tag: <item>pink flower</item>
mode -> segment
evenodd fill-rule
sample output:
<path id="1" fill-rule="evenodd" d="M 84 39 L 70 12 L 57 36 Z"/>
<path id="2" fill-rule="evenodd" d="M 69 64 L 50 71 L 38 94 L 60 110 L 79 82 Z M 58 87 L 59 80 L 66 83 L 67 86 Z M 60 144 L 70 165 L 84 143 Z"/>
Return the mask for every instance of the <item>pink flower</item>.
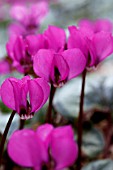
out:
<path id="1" fill-rule="evenodd" d="M 6 45 L 7 51 L 9 56 L 12 60 L 13 62 L 13 66 L 20 72 L 26 74 L 30 73 L 29 72 L 32 68 L 32 62 L 33 64 L 32 55 L 34 55 L 40 48 L 44 48 L 44 40 L 43 35 L 39 34 L 37 35 L 32 35 L 26 36 L 26 38 L 21 37 L 23 36 L 17 36 L 15 35 L 11 36 L 7 44 Z"/>
<path id="2" fill-rule="evenodd" d="M 14 28 L 14 24 L 13 27 L 11 25 L 9 28 L 9 33 L 13 33 L 14 30 L 14 34 L 15 33 L 18 31 L 15 32 L 15 28 L 16 27 L 16 31 L 18 29 L 19 30 L 18 33 L 20 32 L 22 35 L 26 35 L 36 33 L 39 26 L 46 15 L 47 15 L 48 11 L 48 3 L 46 1 L 42 1 L 42 2 L 35 3 L 29 6 L 28 7 L 23 4 L 24 5 L 20 4 L 17 4 L 13 5 L 12 9 L 11 7 L 11 13 L 10 11 L 11 17 L 19 24 L 16 24 Z M 13 29 L 12 31 L 11 28 Z"/>
<path id="3" fill-rule="evenodd" d="M 68 48 L 70 49 L 74 48 L 78 48 L 82 51 L 86 58 L 87 62 L 87 67 L 97 66 L 96 65 L 98 64 L 107 57 L 111 54 L 113 53 L 113 38 L 111 34 L 111 33 L 103 31 L 96 33 L 95 34 L 90 31 L 86 29 L 87 30 L 86 33 L 84 33 L 80 30 L 78 29 L 74 26 L 70 26 L 69 28 L 70 34 L 68 41 Z"/>
<path id="4" fill-rule="evenodd" d="M 51 168 L 55 170 L 62 170 L 62 169 L 67 167 L 73 165 L 75 161 L 77 158 L 78 152 L 78 148 L 76 143 L 74 140 L 74 134 L 72 129 L 71 126 L 67 126 L 55 128 L 52 125 L 48 124 L 44 124 L 46 125 L 42 125 L 35 131 L 27 129 L 15 131 L 13 135 L 11 137 L 8 144 L 8 151 L 9 155 L 13 161 L 22 166 L 28 167 L 32 167 L 35 170 L 41 170 L 43 166 L 51 169 Z"/>
<path id="5" fill-rule="evenodd" d="M 42 78 L 33 79 L 33 80 L 28 76 L 26 76 L 20 80 L 15 78 L 9 78 L 5 80 L 1 86 L 1 98 L 4 104 L 9 108 L 16 111 L 19 115 L 20 115 L 21 119 L 27 119 L 32 118 L 35 112 L 37 111 L 44 105 L 48 98 L 49 94 L 50 88 L 46 81 Z"/>
<path id="6" fill-rule="evenodd" d="M 56 53 L 52 50 L 48 50 L 44 49 L 39 50 L 35 56 L 34 54 L 33 61 L 33 67 L 35 72 L 38 76 L 43 77 L 49 82 L 50 82 L 55 86 L 62 86 L 66 81 L 71 79 L 79 75 L 84 69 L 86 65 L 86 61 L 85 57 L 82 52 L 78 49 L 77 48 L 75 49 L 66 50 L 60 53 Z"/>
<path id="7" fill-rule="evenodd" d="M 108 32 L 112 32 L 113 26 L 113 24 L 107 19 L 98 19 L 93 21 L 93 20 L 86 19 L 82 19 L 80 20 L 78 25 L 79 25 L 80 30 L 86 29 L 91 30 L 95 33 L 102 31 Z"/>

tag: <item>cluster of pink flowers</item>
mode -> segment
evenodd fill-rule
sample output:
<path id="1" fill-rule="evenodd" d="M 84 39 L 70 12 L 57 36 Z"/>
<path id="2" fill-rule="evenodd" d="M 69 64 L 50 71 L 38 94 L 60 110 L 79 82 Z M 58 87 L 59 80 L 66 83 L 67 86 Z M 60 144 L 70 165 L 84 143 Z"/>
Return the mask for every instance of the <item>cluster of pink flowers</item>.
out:
<path id="1" fill-rule="evenodd" d="M 5 105 L 19 114 L 21 119 L 27 119 L 32 118 L 35 113 L 46 103 L 50 93 L 50 88 L 49 84 L 53 85 L 55 88 L 64 85 L 67 81 L 80 75 L 85 69 L 95 67 L 108 56 L 113 53 L 113 48 L 112 25 L 110 21 L 106 20 L 98 20 L 93 22 L 88 20 L 80 20 L 78 27 L 74 26 L 69 26 L 69 37 L 66 37 L 65 29 L 50 25 L 42 34 L 35 34 L 38 27 L 42 19 L 48 11 L 47 2 L 41 2 L 32 6 L 28 9 L 22 6 L 14 6 L 11 12 L 11 16 L 16 20 L 16 24 L 11 25 L 10 30 L 10 37 L 6 46 L 8 55 L 12 61 L 12 66 L 25 75 L 27 75 L 20 80 L 16 78 L 9 78 L 5 80 L 1 86 L 1 98 Z M 41 170 L 42 166 L 46 166 L 52 168 L 55 170 L 60 170 L 73 164 L 77 157 L 78 151 L 76 142 L 74 140 L 74 134 L 72 128 L 69 126 L 55 128 L 49 124 L 41 125 L 36 131 L 25 129 L 27 130 L 16 131 L 9 140 L 8 147 L 8 152 L 11 158 L 17 163 L 22 166 L 31 167 L 35 170 Z M 35 77 L 37 76 L 37 78 L 31 79 L 29 74 Z"/>

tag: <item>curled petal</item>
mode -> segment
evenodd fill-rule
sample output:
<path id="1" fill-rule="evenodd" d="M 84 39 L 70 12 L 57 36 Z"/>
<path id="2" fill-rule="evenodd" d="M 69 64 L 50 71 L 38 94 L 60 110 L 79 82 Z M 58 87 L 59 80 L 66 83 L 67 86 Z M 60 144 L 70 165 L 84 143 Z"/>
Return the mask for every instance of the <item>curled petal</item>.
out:
<path id="1" fill-rule="evenodd" d="M 18 164 L 22 166 L 29 167 L 39 167 L 39 170 L 41 169 L 41 166 L 43 162 L 47 162 L 48 160 L 48 156 L 44 146 L 40 139 L 36 136 L 35 132 L 31 130 L 23 129 L 25 130 L 19 130 L 14 132 L 10 139 L 8 143 L 8 153 L 11 159 Z"/>
<path id="2" fill-rule="evenodd" d="M 69 74 L 68 79 L 70 79 L 77 76 L 78 75 L 85 69 L 86 65 L 86 59 L 84 55 L 80 49 L 77 48 L 73 49 L 65 50 L 62 54 L 64 58 L 68 64 L 69 68 Z"/>

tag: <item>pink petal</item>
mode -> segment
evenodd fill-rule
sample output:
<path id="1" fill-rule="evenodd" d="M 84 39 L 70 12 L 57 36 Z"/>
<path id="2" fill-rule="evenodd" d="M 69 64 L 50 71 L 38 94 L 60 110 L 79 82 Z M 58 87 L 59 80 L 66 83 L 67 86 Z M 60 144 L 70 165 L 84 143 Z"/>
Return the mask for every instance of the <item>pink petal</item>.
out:
<path id="1" fill-rule="evenodd" d="M 47 81 L 43 78 L 36 78 L 38 79 L 34 79 L 41 87 L 43 91 L 44 95 L 43 101 L 40 107 L 39 108 L 43 106 L 46 102 L 49 96 L 50 92 L 50 86 L 49 86 Z"/>
<path id="2" fill-rule="evenodd" d="M 15 36 L 24 35 L 26 34 L 26 31 L 24 26 L 18 23 L 11 23 L 8 27 L 8 33 L 9 37 Z M 11 45 L 12 45 L 12 44 L 11 43 Z"/>
<path id="3" fill-rule="evenodd" d="M 48 81 L 50 80 L 49 77 L 50 79 L 50 74 L 52 66 L 53 58 L 53 52 L 49 50 L 42 49 L 40 50 L 39 50 L 37 54 L 33 57 L 33 67 L 35 72 L 38 76 L 43 77 Z"/>
<path id="4" fill-rule="evenodd" d="M 87 67 L 92 67 L 97 65 L 99 61 L 98 62 L 98 58 L 96 54 L 96 50 L 95 47 L 90 39 L 87 38 L 86 41 L 87 39 L 87 46 L 89 49 L 89 53 L 87 63 Z"/>
<path id="5" fill-rule="evenodd" d="M 77 158 L 78 152 L 78 148 L 76 142 L 74 140 L 74 135 L 71 133 L 73 133 L 71 127 L 65 127 L 67 128 L 63 127 L 64 128 L 60 127 L 60 131 L 59 132 L 59 127 L 57 132 L 57 128 L 52 132 L 51 143 L 51 154 L 56 164 L 55 170 L 59 170 L 59 169 L 67 167 L 73 165 L 75 161 Z M 58 133 L 60 132 L 60 134 Z"/>
<path id="6" fill-rule="evenodd" d="M 110 33 L 104 32 L 100 32 L 96 34 L 95 34 L 92 40 L 92 45 L 94 48 L 96 55 L 97 59 L 96 64 L 97 64 L 103 60 L 107 57 L 112 53 L 113 53 L 113 42 L 112 35 Z"/>
<path id="7" fill-rule="evenodd" d="M 25 76 L 24 78 L 20 80 L 18 79 L 15 80 L 17 81 L 10 80 L 11 83 L 13 87 L 14 96 L 15 100 L 15 108 L 19 115 L 21 109 L 23 108 L 26 109 L 27 107 L 27 96 L 28 90 L 27 81 L 31 78 L 29 76 Z"/>
<path id="8" fill-rule="evenodd" d="M 51 139 L 51 134 L 54 128 L 51 124 L 45 124 L 40 126 L 39 126 L 36 132 L 37 136 L 45 143 L 46 149 L 48 149 Z"/>
<path id="9" fill-rule="evenodd" d="M 34 112 L 40 109 L 40 106 L 42 106 L 42 104 L 44 97 L 44 93 L 41 86 L 39 85 L 37 81 L 34 80 L 36 79 L 32 80 L 29 80 L 28 82 L 29 96 L 30 98 L 31 112 Z"/>
<path id="10" fill-rule="evenodd" d="M 40 23 L 47 14 L 49 10 L 48 3 L 46 1 L 40 2 L 42 1 L 39 2 L 32 5 L 30 11 L 32 13 L 30 13 L 33 19 L 34 18 L 35 19 L 35 23 L 38 24 Z"/>
<path id="11" fill-rule="evenodd" d="M 51 76 L 50 74 L 51 78 L 51 81 L 52 79 L 53 83 L 57 85 L 57 84 L 61 84 L 59 83 L 68 79 L 67 78 L 69 73 L 69 67 L 66 61 L 63 57 L 62 54 L 54 54 L 54 58 L 51 71 Z M 55 73 L 55 69 L 57 69 L 59 73 Z M 58 81 L 56 77 L 59 76 Z M 58 74 L 60 75 L 55 75 Z"/>
<path id="12" fill-rule="evenodd" d="M 81 19 L 78 24 L 81 30 L 83 28 L 89 29 L 94 31 L 94 21 L 87 19 Z"/>
<path id="13" fill-rule="evenodd" d="M 65 31 L 61 28 L 54 26 L 50 25 L 52 26 L 47 27 L 49 28 L 44 32 L 44 34 L 47 38 L 49 43 L 49 49 L 53 49 L 57 52 L 62 51 L 64 48 L 64 46 L 66 42 L 66 36 Z"/>
<path id="14" fill-rule="evenodd" d="M 65 126 L 63 126 L 61 127 L 55 128 L 52 134 L 53 138 L 57 138 L 58 136 L 58 138 L 63 137 L 73 138 L 74 134 L 72 127 L 69 125 Z"/>
<path id="15" fill-rule="evenodd" d="M 23 23 L 26 22 L 27 18 L 28 12 L 27 8 L 23 5 L 14 5 L 12 8 L 10 13 L 12 18 L 18 21 Z"/>
<path id="16" fill-rule="evenodd" d="M 71 48 L 79 48 L 83 53 L 86 57 L 87 59 L 88 54 L 88 50 L 86 41 L 85 40 L 84 35 L 78 30 L 77 29 L 75 26 L 71 26 L 68 28 L 70 32 L 70 35 L 68 41 L 68 46 L 69 50 Z"/>
<path id="17" fill-rule="evenodd" d="M 25 48 L 25 44 L 23 39 L 22 36 L 18 36 L 15 41 L 14 47 L 13 51 L 14 49 L 14 58 L 19 62 L 21 62 L 22 59 L 25 58 L 25 51 L 26 53 Z"/>
<path id="18" fill-rule="evenodd" d="M 13 87 L 10 81 L 11 80 L 15 80 L 15 81 L 17 80 L 13 78 L 9 78 L 5 80 L 1 86 L 1 98 L 4 104 L 9 108 L 13 110 L 16 110 L 15 101 L 14 92 Z"/>
<path id="19" fill-rule="evenodd" d="M 86 59 L 84 55 L 83 54 L 80 49 L 76 48 L 74 49 L 65 50 L 62 54 L 64 58 L 68 64 L 69 68 L 69 74 L 68 79 L 69 79 L 73 78 L 77 76 L 85 69 L 86 65 Z"/>
<path id="20" fill-rule="evenodd" d="M 27 51 L 28 51 L 30 55 L 35 55 L 38 50 L 44 48 L 44 38 L 42 34 L 37 34 L 39 35 L 30 35 L 26 37 L 26 42 L 28 47 Z"/>
<path id="21" fill-rule="evenodd" d="M 41 170 L 41 164 L 48 161 L 48 157 L 47 152 L 46 152 L 43 144 L 39 138 L 36 135 L 34 131 L 26 129 L 22 130 L 19 130 L 14 132 L 10 139 L 8 143 L 8 153 L 12 160 L 18 164 L 22 166 L 29 167 L 40 167 Z"/>
<path id="22" fill-rule="evenodd" d="M 14 46 L 17 36 L 16 35 L 12 35 L 6 45 L 7 52 L 9 56 L 10 57 L 12 58 L 10 59 L 14 59 L 14 51 L 13 50 Z"/>
<path id="23" fill-rule="evenodd" d="M 111 22 L 107 19 L 99 19 L 95 21 L 95 32 L 105 31 L 106 32 L 112 32 L 113 26 L 112 22 Z"/>

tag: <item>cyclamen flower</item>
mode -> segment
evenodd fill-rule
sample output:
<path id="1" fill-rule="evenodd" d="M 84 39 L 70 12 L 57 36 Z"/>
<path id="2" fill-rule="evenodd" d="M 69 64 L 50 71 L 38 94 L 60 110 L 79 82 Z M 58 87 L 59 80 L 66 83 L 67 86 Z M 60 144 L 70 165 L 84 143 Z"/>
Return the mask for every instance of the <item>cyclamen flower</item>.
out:
<path id="1" fill-rule="evenodd" d="M 111 54 L 113 53 L 113 38 L 111 34 L 111 33 L 103 31 L 97 32 L 99 33 L 91 34 L 93 33 L 87 30 L 87 33 L 83 34 L 83 32 L 82 32 L 74 26 L 70 26 L 69 28 L 70 34 L 68 41 L 68 48 L 70 49 L 74 48 L 78 48 L 82 51 L 86 58 L 87 62 L 87 67 L 97 66 L 98 64 Z"/>
<path id="2" fill-rule="evenodd" d="M 67 126 L 55 128 L 50 124 L 44 124 L 46 125 L 42 125 L 35 131 L 29 129 L 19 130 L 14 132 L 10 139 L 8 143 L 8 153 L 11 159 L 18 164 L 25 167 L 30 167 L 34 169 L 32 170 L 40 170 L 44 167 L 48 168 L 48 170 L 52 169 L 57 170 L 61 170 L 74 164 L 74 163 L 77 158 L 78 152 L 78 148 L 76 143 L 74 140 L 74 134 L 72 129 L 71 126 Z"/>
<path id="3" fill-rule="evenodd" d="M 23 36 L 11 36 L 7 44 L 6 45 L 7 51 L 9 56 L 12 60 L 13 62 L 13 66 L 20 72 L 26 74 L 30 73 L 29 72 L 32 68 L 32 62 L 33 64 L 32 55 L 34 55 L 40 48 L 44 48 L 44 40 L 43 35 L 39 34 L 37 35 L 32 35 L 26 36 L 26 38 L 21 37 Z"/>
<path id="4" fill-rule="evenodd" d="M 26 35 L 36 33 L 38 28 L 39 28 L 39 24 L 42 22 L 43 18 L 47 15 L 48 11 L 48 3 L 45 1 L 41 2 L 35 3 L 30 6 L 27 7 L 23 4 L 24 5 L 20 4 L 22 5 L 17 4 L 13 5 L 13 6 L 10 13 L 11 13 L 11 17 L 17 22 L 16 29 L 16 30 L 18 29 L 22 31 L 23 29 L 23 35 Z M 12 31 L 10 28 L 9 26 L 9 33 L 13 33 L 13 29 Z M 14 28 L 14 33 L 16 33 L 15 30 L 15 26 Z M 13 28 L 12 25 L 11 28 Z"/>
<path id="5" fill-rule="evenodd" d="M 27 119 L 32 118 L 35 112 L 37 111 L 44 105 L 48 98 L 50 90 L 50 88 L 46 81 L 42 78 L 30 79 L 30 77 L 29 76 L 25 76 L 25 77 L 21 79 L 11 78 L 6 79 L 1 86 L 1 98 L 4 104 L 9 108 L 16 111 L 19 115 L 20 115 L 21 119 Z"/>
<path id="6" fill-rule="evenodd" d="M 69 50 L 65 50 L 66 40 L 66 36 L 65 31 L 61 28 L 54 26 L 49 26 L 47 30 L 45 31 L 43 35 L 46 43 L 45 49 L 42 49 L 37 52 L 33 57 L 33 67 L 35 72 L 38 76 L 43 77 L 49 82 L 53 84 L 55 86 L 62 86 L 66 81 L 71 79 L 75 77 L 81 73 L 84 69 L 86 64 L 86 60 L 85 57 L 82 52 L 78 49 Z"/>
<path id="7" fill-rule="evenodd" d="M 82 52 L 78 49 L 74 49 L 66 50 L 65 51 L 60 53 L 56 53 L 52 50 L 51 50 L 42 49 L 38 51 L 36 55 L 34 55 L 33 60 L 33 67 L 35 72 L 38 76 L 43 77 L 49 82 L 50 82 L 55 86 L 62 86 L 66 81 L 71 79 L 79 75 L 84 69 L 86 65 L 86 59 Z"/>

